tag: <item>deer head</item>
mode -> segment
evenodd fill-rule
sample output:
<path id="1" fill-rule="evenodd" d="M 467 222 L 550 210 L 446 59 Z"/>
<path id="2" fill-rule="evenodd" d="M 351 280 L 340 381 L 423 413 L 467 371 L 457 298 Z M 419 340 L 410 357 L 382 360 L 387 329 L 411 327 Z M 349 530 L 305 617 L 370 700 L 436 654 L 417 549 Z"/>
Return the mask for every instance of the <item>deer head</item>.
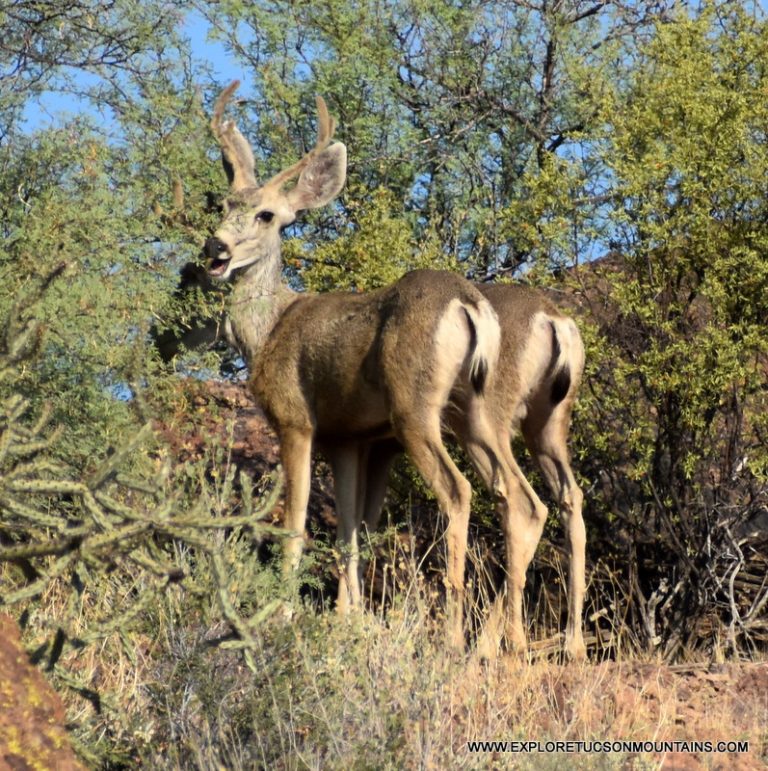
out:
<path id="1" fill-rule="evenodd" d="M 295 221 L 298 211 L 324 206 L 339 193 L 344 183 L 346 172 L 346 148 L 341 142 L 330 143 L 336 123 L 329 115 L 324 100 L 317 96 L 318 134 L 316 145 L 296 163 L 259 186 L 255 176 L 253 152 L 246 139 L 231 120 L 223 120 L 223 113 L 240 82 L 234 81 L 220 95 L 215 105 L 211 125 L 213 133 L 221 147 L 223 164 L 230 184 L 230 193 L 224 201 L 225 218 L 213 236 L 206 241 L 205 252 L 210 261 L 209 274 L 217 279 L 227 279 L 236 271 L 263 260 L 279 258 L 281 230 Z M 295 186 L 287 188 L 288 183 L 295 179 Z"/>

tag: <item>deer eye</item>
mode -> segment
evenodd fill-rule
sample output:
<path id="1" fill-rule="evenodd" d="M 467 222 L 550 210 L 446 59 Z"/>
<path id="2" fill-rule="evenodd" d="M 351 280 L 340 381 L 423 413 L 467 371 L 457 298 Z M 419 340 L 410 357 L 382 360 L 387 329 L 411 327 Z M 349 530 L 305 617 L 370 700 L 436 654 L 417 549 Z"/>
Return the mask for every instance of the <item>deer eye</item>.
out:
<path id="1" fill-rule="evenodd" d="M 270 211 L 264 210 L 266 211 L 259 212 L 256 216 L 256 221 L 262 222 L 266 224 L 271 222 L 274 217 L 274 213 Z"/>

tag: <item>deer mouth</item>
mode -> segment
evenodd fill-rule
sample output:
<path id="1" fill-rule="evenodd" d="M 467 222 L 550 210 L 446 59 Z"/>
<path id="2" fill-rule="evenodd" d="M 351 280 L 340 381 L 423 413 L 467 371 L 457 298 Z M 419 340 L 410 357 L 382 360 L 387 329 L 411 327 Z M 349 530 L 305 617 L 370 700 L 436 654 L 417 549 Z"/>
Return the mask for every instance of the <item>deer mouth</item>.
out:
<path id="1" fill-rule="evenodd" d="M 208 270 L 208 274 L 213 277 L 220 277 L 226 274 L 232 256 L 226 243 L 215 235 L 206 240 L 203 250 L 205 255 L 209 259 Z"/>
<path id="2" fill-rule="evenodd" d="M 212 259 L 208 267 L 208 272 L 210 276 L 219 277 L 225 273 L 231 261 L 231 258 L 222 259 L 222 258 L 217 257 Z"/>

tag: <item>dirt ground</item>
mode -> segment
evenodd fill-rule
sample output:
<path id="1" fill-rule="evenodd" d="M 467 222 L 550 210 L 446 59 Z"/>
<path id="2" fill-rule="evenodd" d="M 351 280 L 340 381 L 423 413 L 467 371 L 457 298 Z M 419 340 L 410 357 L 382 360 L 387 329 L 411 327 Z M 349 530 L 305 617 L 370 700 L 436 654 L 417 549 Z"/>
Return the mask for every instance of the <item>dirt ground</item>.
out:
<path id="1" fill-rule="evenodd" d="M 541 670 L 536 666 L 526 675 L 516 669 L 521 663 L 510 660 L 499 673 L 501 683 L 505 677 L 533 677 L 533 687 L 544 689 L 549 708 L 536 717 L 542 736 L 634 738 L 652 741 L 689 742 L 749 741 L 749 752 L 739 754 L 668 752 L 656 757 L 664 769 L 736 769 L 740 771 L 768 768 L 768 663 L 667 665 L 609 661 L 585 666 L 545 664 Z M 252 473 L 273 470 L 279 459 L 279 443 L 243 384 L 205 383 L 196 398 L 202 406 L 214 401 L 225 421 L 234 421 L 232 460 Z M 331 527 L 335 524 L 330 478 L 324 474 L 314 474 L 309 515 Z"/>
<path id="2" fill-rule="evenodd" d="M 29 658 L 20 645 L 19 630 L 14 620 L 6 614 L 0 614 L 0 770 L 53 769 L 60 771 L 72 771 L 83 768 L 74 755 L 65 725 L 65 712 L 61 700 L 39 670 L 29 662 Z"/>
<path id="3" fill-rule="evenodd" d="M 691 742 L 749 741 L 749 752 L 739 754 L 679 751 L 665 752 L 653 756 L 660 768 L 692 771 L 699 769 L 754 771 L 768 767 L 768 663 L 757 663 L 672 666 L 613 661 L 586 665 L 528 665 L 511 657 L 499 663 L 495 709 L 511 708 L 509 713 L 517 715 L 524 704 L 503 704 L 506 678 L 526 679 L 530 688 L 539 689 L 545 698 L 533 698 L 530 703 L 546 705 L 539 715 L 527 715 L 527 724 L 539 726 L 542 736 L 598 741 L 628 737 L 643 741 Z M 61 700 L 21 648 L 17 624 L 7 615 L 0 616 L 0 770 L 55 769 L 62 771 L 82 769 L 70 746 Z M 520 694 L 519 684 L 508 691 Z"/>

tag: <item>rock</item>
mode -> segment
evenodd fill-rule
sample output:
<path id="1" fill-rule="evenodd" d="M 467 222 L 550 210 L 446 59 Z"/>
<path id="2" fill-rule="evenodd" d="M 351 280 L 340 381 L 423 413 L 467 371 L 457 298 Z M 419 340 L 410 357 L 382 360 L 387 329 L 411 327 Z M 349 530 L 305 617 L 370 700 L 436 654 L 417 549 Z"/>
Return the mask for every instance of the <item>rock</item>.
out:
<path id="1" fill-rule="evenodd" d="M 68 733 L 65 727 L 65 710 L 60 698 L 38 669 L 32 665 L 21 645 L 18 626 L 10 616 L 0 613 L 0 770 L 53 769 L 60 771 L 72 771 L 85 768 L 77 759 L 72 749 Z"/>

